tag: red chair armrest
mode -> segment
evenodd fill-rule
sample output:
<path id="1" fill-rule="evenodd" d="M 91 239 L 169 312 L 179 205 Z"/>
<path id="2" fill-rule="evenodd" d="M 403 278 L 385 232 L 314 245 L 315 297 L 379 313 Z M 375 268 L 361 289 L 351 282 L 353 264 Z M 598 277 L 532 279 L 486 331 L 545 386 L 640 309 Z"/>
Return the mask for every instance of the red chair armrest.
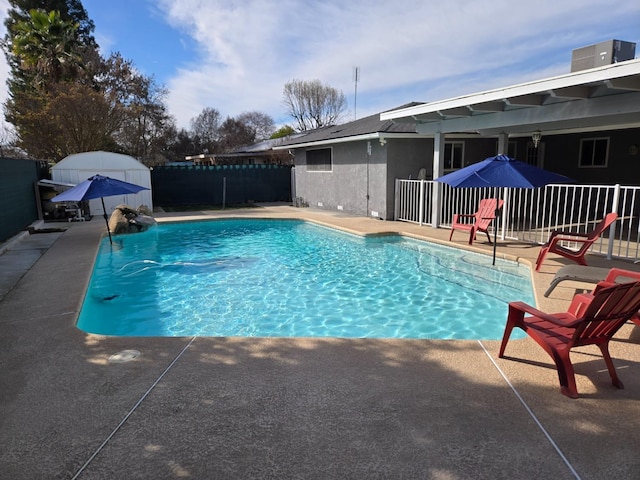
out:
<path id="1" fill-rule="evenodd" d="M 586 238 L 590 235 L 587 233 L 572 232 L 567 230 L 553 230 L 550 235 L 548 241 L 545 243 L 548 245 L 556 238 L 559 236 L 572 237 L 581 237 Z M 562 238 L 562 240 L 567 240 L 572 241 L 568 238 Z M 555 240 L 558 241 L 560 240 Z"/>
<path id="2" fill-rule="evenodd" d="M 555 231 L 551 233 L 554 236 L 561 235 L 565 236 L 578 237 L 587 237 L 591 234 L 587 233 L 586 233 L 567 231 Z"/>
<path id="3" fill-rule="evenodd" d="M 568 322 L 558 318 L 554 315 L 543 312 L 534 307 L 523 302 L 509 302 L 509 309 L 517 310 L 555 324 L 559 326 L 572 327 L 575 321 L 570 321 Z"/>
<path id="4" fill-rule="evenodd" d="M 617 268 L 612 268 L 608 273 L 604 281 L 608 282 L 617 283 L 621 283 L 631 281 L 631 279 L 640 280 L 640 272 L 633 271 Z M 618 279 L 622 276 L 622 282 Z"/>
<path id="5" fill-rule="evenodd" d="M 475 215 L 473 214 L 454 214 L 452 223 L 455 224 L 460 223 L 459 220 L 465 218 L 475 218 Z"/>
<path id="6" fill-rule="evenodd" d="M 550 246 L 555 245 L 559 242 L 565 241 L 569 242 L 578 243 L 582 243 L 582 244 L 591 242 L 593 241 L 585 237 L 583 238 L 573 238 L 561 236 L 555 236 L 551 238 L 550 238 L 546 245 Z"/>

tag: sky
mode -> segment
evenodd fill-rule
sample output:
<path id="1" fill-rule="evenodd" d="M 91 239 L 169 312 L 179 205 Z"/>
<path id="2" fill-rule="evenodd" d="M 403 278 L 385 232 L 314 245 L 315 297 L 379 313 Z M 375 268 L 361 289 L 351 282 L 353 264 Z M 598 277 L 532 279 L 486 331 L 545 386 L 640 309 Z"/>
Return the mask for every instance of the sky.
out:
<path id="1" fill-rule="evenodd" d="M 282 104 L 283 87 L 289 80 L 317 80 L 344 92 L 348 104 L 344 122 L 388 110 L 413 101 L 430 102 L 570 73 L 571 50 L 613 39 L 638 43 L 636 57 L 640 57 L 640 1 L 612 2 L 589 0 L 538 0 L 534 2 L 507 0 L 423 0 L 416 2 L 376 0 L 82 0 L 96 27 L 94 34 L 104 57 L 115 51 L 133 62 L 137 69 L 168 89 L 166 103 L 178 126 L 189 129 L 190 121 L 206 108 L 216 108 L 225 119 L 251 110 L 269 114 L 279 126 L 293 123 Z M 0 62 L 0 102 L 6 100 L 7 67 L 3 55 Z M 0 11 L 5 18 L 8 0 L 0 0 Z M 354 67 L 360 67 L 357 88 L 354 79 Z"/>

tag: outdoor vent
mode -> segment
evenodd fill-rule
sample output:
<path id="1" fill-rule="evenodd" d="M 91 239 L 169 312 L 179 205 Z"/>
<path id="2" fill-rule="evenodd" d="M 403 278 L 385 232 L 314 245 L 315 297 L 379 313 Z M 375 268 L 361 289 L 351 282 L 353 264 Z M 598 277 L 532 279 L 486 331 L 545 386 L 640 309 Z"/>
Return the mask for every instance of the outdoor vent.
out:
<path id="1" fill-rule="evenodd" d="M 589 69 L 634 59 L 636 44 L 631 42 L 616 40 L 611 40 L 572 50 L 571 72 Z"/>

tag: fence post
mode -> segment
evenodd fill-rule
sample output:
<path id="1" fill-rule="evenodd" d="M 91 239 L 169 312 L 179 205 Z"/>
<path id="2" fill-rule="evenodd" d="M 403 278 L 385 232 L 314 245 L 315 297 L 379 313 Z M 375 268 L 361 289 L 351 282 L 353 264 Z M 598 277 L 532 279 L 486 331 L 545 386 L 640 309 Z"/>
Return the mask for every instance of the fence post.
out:
<path id="1" fill-rule="evenodd" d="M 226 206 L 226 177 L 223 177 L 223 181 L 222 198 L 222 209 L 224 210 Z"/>
<path id="2" fill-rule="evenodd" d="M 419 225 L 422 226 L 424 217 L 425 199 L 424 191 L 425 187 L 425 180 L 420 180 L 419 199 Z"/>
<path id="3" fill-rule="evenodd" d="M 400 191 L 400 187 L 401 183 L 399 178 L 395 178 L 394 207 L 394 221 L 398 221 L 399 213 Z"/>
<path id="4" fill-rule="evenodd" d="M 445 134 L 441 132 L 435 132 L 434 137 L 433 172 L 433 188 L 431 198 L 432 226 L 435 228 L 439 228 L 440 221 L 441 199 L 442 197 L 441 192 L 442 184 L 436 181 L 444 172 L 444 161 L 445 139 Z"/>
<path id="5" fill-rule="evenodd" d="M 615 238 L 615 234 L 616 222 L 613 222 L 609 229 L 609 234 L 607 255 L 607 259 L 611 260 L 613 256 L 613 251 Z M 620 184 L 615 184 L 614 188 L 614 192 L 612 206 L 612 212 L 618 212 L 619 203 L 621 188 Z"/>

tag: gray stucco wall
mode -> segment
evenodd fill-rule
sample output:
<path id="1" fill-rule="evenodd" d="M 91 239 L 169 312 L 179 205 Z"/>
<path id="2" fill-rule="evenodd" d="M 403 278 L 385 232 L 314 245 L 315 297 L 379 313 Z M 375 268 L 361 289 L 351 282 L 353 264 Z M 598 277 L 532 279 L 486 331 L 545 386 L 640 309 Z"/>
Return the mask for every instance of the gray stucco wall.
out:
<path id="1" fill-rule="evenodd" d="M 340 143 L 332 145 L 332 171 L 308 171 L 306 164 L 306 149 L 296 149 L 295 163 L 296 167 L 296 196 L 303 199 L 311 207 L 332 210 L 342 210 L 349 213 L 367 216 L 367 193 L 370 189 L 371 177 L 379 175 L 378 169 L 372 166 L 378 154 L 372 146 L 371 160 L 367 153 L 367 141 Z"/>
<path id="2" fill-rule="evenodd" d="M 296 196 L 302 198 L 311 207 L 332 210 L 340 210 L 357 215 L 370 216 L 392 221 L 394 213 L 395 178 L 416 178 L 420 169 L 425 167 L 430 174 L 433 154 L 433 139 L 388 139 L 383 146 L 378 140 L 337 143 L 332 146 L 332 172 L 308 171 L 306 167 L 306 149 L 297 149 L 295 158 Z M 368 154 L 368 142 L 371 146 L 371 155 Z"/>
<path id="3" fill-rule="evenodd" d="M 427 179 L 431 178 L 433 166 L 433 139 L 389 139 L 387 142 L 387 177 L 388 181 L 385 187 L 386 203 L 388 207 L 385 219 L 392 220 L 394 216 L 395 186 L 395 179 L 406 179 L 410 178 L 417 179 L 420 169 L 426 168 Z"/>
<path id="4" fill-rule="evenodd" d="M 387 153 L 388 173 L 391 180 L 398 178 L 406 179 L 411 178 L 416 179 L 421 168 L 426 168 L 428 178 L 430 178 L 433 162 L 433 139 L 389 139 L 387 142 Z"/>
<path id="5" fill-rule="evenodd" d="M 563 174 L 583 184 L 607 184 L 640 185 L 640 129 L 624 129 L 626 130 L 607 131 L 551 136 L 543 136 L 542 140 L 545 149 L 544 168 Z M 608 164 L 606 168 L 602 167 L 593 167 L 589 168 L 579 167 L 580 143 L 581 139 L 609 137 Z M 635 144 L 636 148 L 632 148 Z"/>

